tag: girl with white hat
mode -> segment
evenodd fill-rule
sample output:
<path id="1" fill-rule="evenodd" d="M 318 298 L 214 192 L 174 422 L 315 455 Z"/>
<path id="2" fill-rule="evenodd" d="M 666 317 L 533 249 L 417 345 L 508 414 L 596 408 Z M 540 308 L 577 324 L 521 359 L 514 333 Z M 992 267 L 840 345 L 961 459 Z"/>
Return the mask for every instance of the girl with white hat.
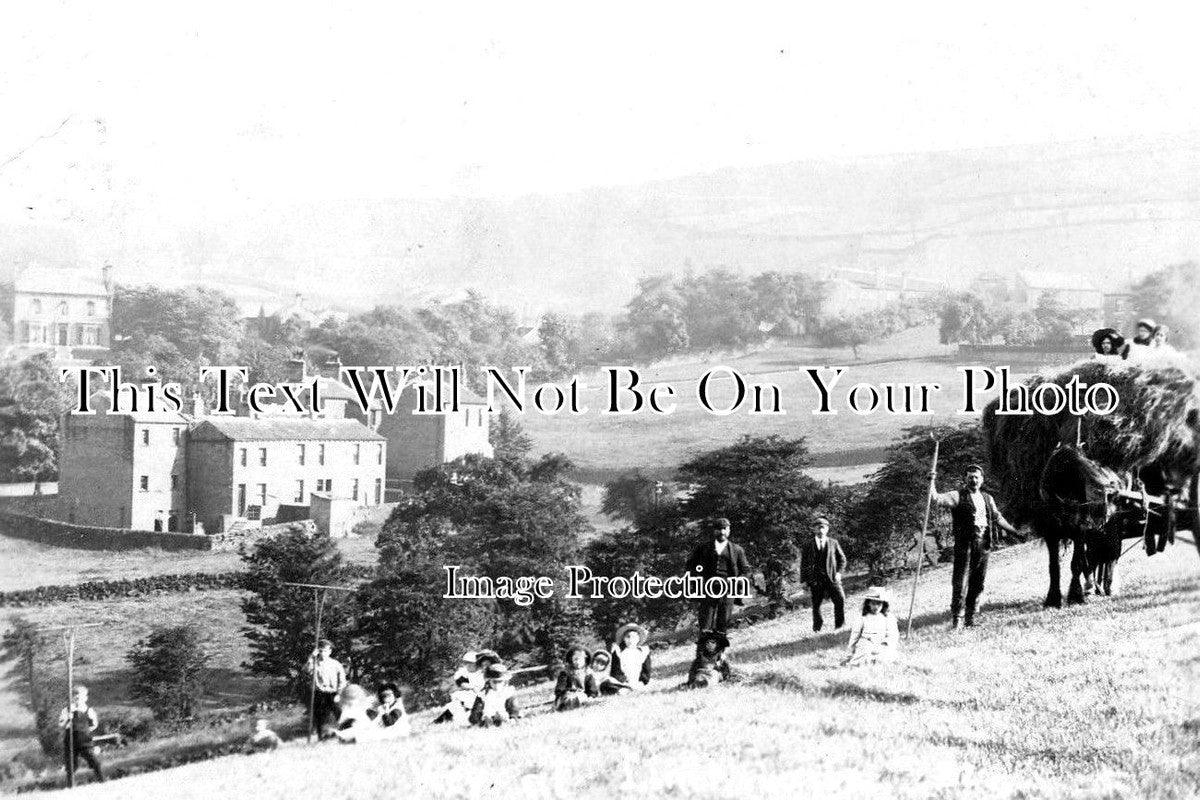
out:
<path id="1" fill-rule="evenodd" d="M 870 587 L 865 597 L 861 617 L 852 630 L 848 646 L 848 654 L 843 664 L 848 666 L 894 660 L 900 638 L 896 617 L 890 614 L 890 595 L 884 587 Z"/>

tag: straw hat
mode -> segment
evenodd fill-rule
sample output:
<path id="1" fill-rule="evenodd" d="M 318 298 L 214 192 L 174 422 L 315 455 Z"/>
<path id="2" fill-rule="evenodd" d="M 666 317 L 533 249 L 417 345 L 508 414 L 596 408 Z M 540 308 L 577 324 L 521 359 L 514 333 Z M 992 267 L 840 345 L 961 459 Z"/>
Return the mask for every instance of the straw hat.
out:
<path id="1" fill-rule="evenodd" d="M 868 588 L 866 595 L 864 596 L 864 600 L 874 600 L 880 602 L 886 606 L 890 606 L 891 600 L 890 594 L 886 588 L 877 586 L 873 586 Z"/>
<path id="2" fill-rule="evenodd" d="M 625 635 L 630 631 L 637 631 L 640 637 L 639 641 L 639 645 L 645 644 L 648 637 L 648 630 L 643 626 L 637 623 L 629 623 L 617 629 L 614 640 L 617 647 L 622 647 Z"/>

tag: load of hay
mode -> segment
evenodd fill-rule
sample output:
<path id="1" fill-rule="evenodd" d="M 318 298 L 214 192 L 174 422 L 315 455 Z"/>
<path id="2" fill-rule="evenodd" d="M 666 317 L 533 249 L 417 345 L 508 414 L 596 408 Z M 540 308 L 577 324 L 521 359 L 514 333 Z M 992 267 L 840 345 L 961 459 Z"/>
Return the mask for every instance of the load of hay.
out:
<path id="1" fill-rule="evenodd" d="M 1107 416 L 1088 414 L 1078 417 L 1065 410 L 1053 416 L 1037 414 L 1027 416 L 997 415 L 998 398 L 985 407 L 982 422 L 983 438 L 992 478 L 1002 486 L 1008 511 L 1017 523 L 1029 521 L 1040 499 L 1039 487 L 1047 463 L 1059 444 L 1075 444 L 1078 431 L 1087 458 L 1108 469 L 1125 474 L 1153 464 L 1189 475 L 1200 473 L 1200 367 L 1180 354 L 1172 353 L 1136 361 L 1096 360 L 1081 362 L 1058 372 L 1037 374 L 1024 383 L 1031 388 L 1049 380 L 1064 387 L 1076 376 L 1085 384 L 1108 383 L 1120 397 L 1117 409 Z"/>

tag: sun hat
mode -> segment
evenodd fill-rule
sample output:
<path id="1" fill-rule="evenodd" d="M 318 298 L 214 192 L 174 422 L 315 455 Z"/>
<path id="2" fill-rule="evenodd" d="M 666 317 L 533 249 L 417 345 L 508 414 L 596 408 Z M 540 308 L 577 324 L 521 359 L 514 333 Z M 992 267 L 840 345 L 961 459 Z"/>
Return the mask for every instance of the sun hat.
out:
<path id="1" fill-rule="evenodd" d="M 585 656 L 585 667 L 591 664 L 592 654 L 591 650 L 581 644 L 572 644 L 564 651 L 564 664 L 570 665 L 572 657 L 575 652 L 582 652 Z"/>
<path id="2" fill-rule="evenodd" d="M 726 650 L 730 644 L 728 638 L 724 633 L 713 631 L 706 631 L 701 635 L 697 641 L 697 646 L 702 649 L 708 641 L 714 641 L 717 645 L 718 651 Z"/>
<path id="3" fill-rule="evenodd" d="M 476 663 L 482 660 L 487 659 L 497 662 L 502 661 L 499 655 L 496 651 L 489 649 L 484 649 L 476 652 Z"/>
<path id="4" fill-rule="evenodd" d="M 598 649 L 591 654 L 591 664 L 594 665 L 599 660 L 603 660 L 606 664 L 611 662 L 611 656 L 607 650 L 602 649 Z"/>
<path id="5" fill-rule="evenodd" d="M 465 663 L 471 663 L 473 664 L 477 662 L 479 655 L 476 651 L 468 651 L 462 656 L 461 661 Z"/>
<path id="6" fill-rule="evenodd" d="M 510 676 L 508 668 L 502 663 L 496 663 L 488 666 L 485 670 L 485 678 L 489 680 L 507 680 Z"/>
<path id="7" fill-rule="evenodd" d="M 878 586 L 873 586 L 868 588 L 866 595 L 864 596 L 864 600 L 874 600 L 890 606 L 891 600 L 890 594 L 886 588 Z"/>
<path id="8" fill-rule="evenodd" d="M 622 647 L 625 635 L 632 630 L 636 630 L 640 635 L 639 645 L 645 644 L 648 634 L 648 629 L 637 623 L 629 623 L 618 628 L 615 634 L 614 642 L 617 647 Z"/>
<path id="9" fill-rule="evenodd" d="M 1107 338 L 1112 342 L 1112 349 L 1114 353 L 1120 349 L 1124 343 L 1124 339 L 1119 332 L 1110 327 L 1097 329 L 1092 335 L 1091 340 L 1092 347 L 1096 352 L 1100 352 L 1100 346 L 1103 340 Z"/>

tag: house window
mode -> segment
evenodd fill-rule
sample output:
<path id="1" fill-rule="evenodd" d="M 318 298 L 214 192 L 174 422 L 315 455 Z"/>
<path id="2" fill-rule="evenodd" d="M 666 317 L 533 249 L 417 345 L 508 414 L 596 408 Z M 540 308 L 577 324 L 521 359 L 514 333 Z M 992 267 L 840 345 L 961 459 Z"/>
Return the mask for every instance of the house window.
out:
<path id="1" fill-rule="evenodd" d="M 361 456 L 361 444 L 355 444 L 354 447 L 353 461 L 354 465 L 359 465 Z"/>
<path id="2" fill-rule="evenodd" d="M 259 448 L 259 460 L 260 466 L 267 466 L 267 448 Z"/>
<path id="3" fill-rule="evenodd" d="M 171 490 L 178 490 L 178 475 L 174 474 L 171 477 Z"/>
<path id="4" fill-rule="evenodd" d="M 61 316 L 67 316 L 69 311 L 68 304 L 65 300 L 59 303 L 58 310 L 58 314 Z"/>
<path id="5" fill-rule="evenodd" d="M 464 424 L 469 427 L 470 424 L 470 412 L 468 408 L 464 412 Z"/>
<path id="6" fill-rule="evenodd" d="M 96 312 L 96 306 L 95 301 L 88 300 L 86 304 L 86 313 L 88 317 L 95 316 Z"/>
<path id="7" fill-rule="evenodd" d="M 30 306 L 32 314 L 39 315 L 43 313 L 43 309 L 41 300 L 36 298 L 31 300 Z"/>
<path id="8" fill-rule="evenodd" d="M 297 503 L 304 503 L 304 480 L 296 480 L 296 492 L 294 500 Z"/>
<path id="9" fill-rule="evenodd" d="M 377 506 L 382 503 L 382 479 L 376 478 L 374 484 L 374 502 Z"/>
<path id="10" fill-rule="evenodd" d="M 244 467 L 247 466 L 248 460 L 248 452 L 247 448 L 239 448 L 239 454 L 240 466 Z"/>
<path id="11" fill-rule="evenodd" d="M 247 502 L 247 489 L 246 484 L 239 484 L 237 488 L 237 516 L 244 516 L 245 514 Z"/>
<path id="12" fill-rule="evenodd" d="M 351 495 L 351 499 L 357 501 L 359 492 L 359 479 L 353 479 L 352 484 Z"/>
<path id="13" fill-rule="evenodd" d="M 150 430 L 147 428 L 142 430 L 142 444 L 145 446 L 150 444 Z"/>
<path id="14" fill-rule="evenodd" d="M 149 476 L 145 475 L 141 475 L 139 479 L 139 487 L 141 491 L 145 492 L 149 491 Z"/>
<path id="15" fill-rule="evenodd" d="M 322 492 L 332 492 L 332 480 L 328 478 L 317 480 L 317 491 Z"/>
<path id="16" fill-rule="evenodd" d="M 259 504 L 262 508 L 266 506 L 268 494 L 266 484 L 257 484 Z"/>
<path id="17" fill-rule="evenodd" d="M 173 444 L 177 445 L 180 443 L 181 433 L 181 429 L 177 427 L 172 429 L 172 434 Z"/>
<path id="18" fill-rule="evenodd" d="M 305 465 L 306 455 L 306 448 L 305 444 L 298 444 L 298 462 L 301 466 Z"/>
<path id="19" fill-rule="evenodd" d="M 318 465 L 325 465 L 325 452 L 326 448 L 325 444 L 320 444 L 318 447 Z"/>
<path id="20" fill-rule="evenodd" d="M 384 448 L 382 444 L 378 444 L 377 447 L 377 464 L 383 464 Z"/>

